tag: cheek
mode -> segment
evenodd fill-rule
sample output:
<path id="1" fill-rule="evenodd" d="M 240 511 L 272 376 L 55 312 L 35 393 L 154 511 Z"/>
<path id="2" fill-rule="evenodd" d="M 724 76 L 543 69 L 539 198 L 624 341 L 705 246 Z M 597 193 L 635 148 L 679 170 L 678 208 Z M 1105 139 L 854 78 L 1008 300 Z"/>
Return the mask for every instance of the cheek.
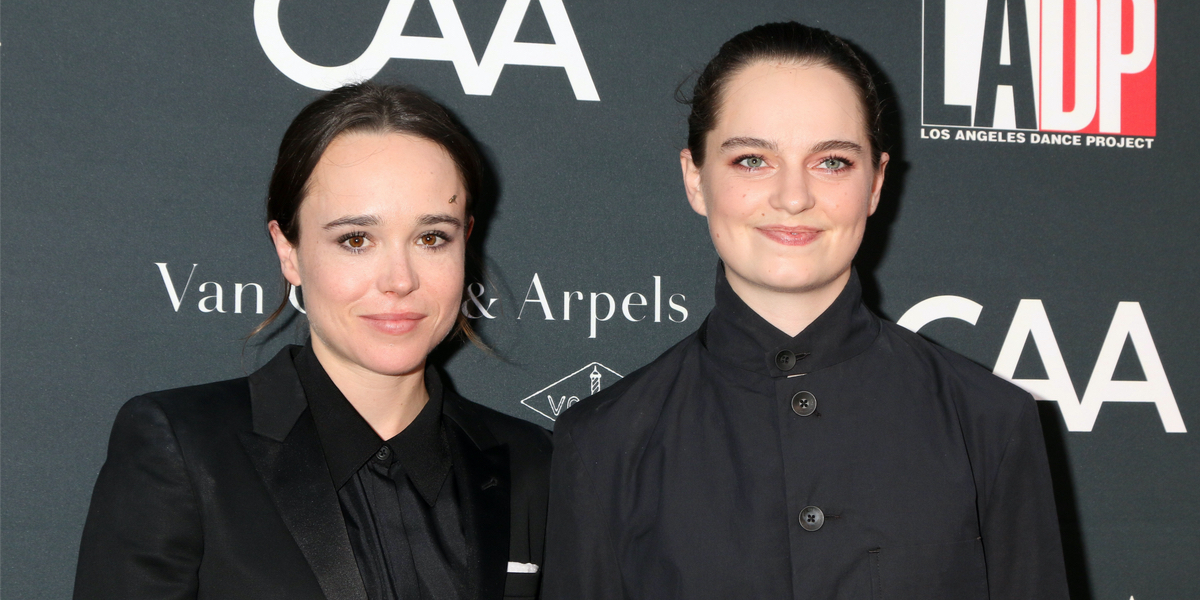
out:
<path id="1" fill-rule="evenodd" d="M 457 310 L 463 294 L 465 267 L 465 260 L 463 256 L 456 256 L 446 256 L 444 260 L 431 261 L 426 264 L 419 275 L 421 282 L 421 287 L 428 292 L 430 300 L 438 305 L 444 314 L 454 314 Z"/>
<path id="2" fill-rule="evenodd" d="M 835 186 L 828 190 L 823 196 L 826 200 L 825 205 L 825 211 L 829 218 L 836 222 L 839 226 L 853 230 L 863 228 L 870 211 L 870 188 L 869 181 L 850 186 Z"/>
<path id="3" fill-rule="evenodd" d="M 707 206 L 709 215 L 710 227 L 715 230 L 729 230 L 749 223 L 751 219 L 764 211 L 762 207 L 763 200 L 759 198 L 759 194 L 751 187 L 744 184 L 736 186 L 727 184 L 723 186 L 718 184 L 706 192 Z"/>
<path id="4" fill-rule="evenodd" d="M 362 296 L 371 285 L 373 275 L 369 261 L 361 260 L 341 260 L 341 257 L 320 253 L 301 253 L 300 269 L 303 283 L 302 289 L 305 300 L 305 305 L 310 314 L 310 319 L 319 318 L 324 314 L 333 313 L 347 306 Z"/>

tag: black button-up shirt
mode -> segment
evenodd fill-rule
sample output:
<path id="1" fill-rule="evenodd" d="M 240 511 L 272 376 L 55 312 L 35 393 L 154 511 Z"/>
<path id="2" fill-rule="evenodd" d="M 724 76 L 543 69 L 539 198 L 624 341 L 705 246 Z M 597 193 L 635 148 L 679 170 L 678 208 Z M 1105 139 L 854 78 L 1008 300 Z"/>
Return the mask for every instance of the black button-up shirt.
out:
<path id="1" fill-rule="evenodd" d="M 410 425 L 386 442 L 379 437 L 334 384 L 313 353 L 310 343 L 293 359 L 311 409 L 328 466 L 335 485 L 355 557 L 369 600 L 455 599 L 475 598 L 473 587 L 478 571 L 464 535 L 462 508 L 452 471 L 454 463 L 442 417 L 442 387 L 436 372 L 428 371 L 425 378 L 429 401 Z"/>
<path id="2" fill-rule="evenodd" d="M 833 304 L 798 336 L 790 337 L 766 322 L 741 300 L 719 272 L 715 307 L 700 329 L 647 366 L 565 412 L 556 424 L 543 598 L 553 600 L 646 599 L 1063 598 L 1068 597 L 1049 472 L 1035 403 L 1029 395 L 967 360 L 873 315 L 861 302 L 861 288 L 856 273 Z"/>

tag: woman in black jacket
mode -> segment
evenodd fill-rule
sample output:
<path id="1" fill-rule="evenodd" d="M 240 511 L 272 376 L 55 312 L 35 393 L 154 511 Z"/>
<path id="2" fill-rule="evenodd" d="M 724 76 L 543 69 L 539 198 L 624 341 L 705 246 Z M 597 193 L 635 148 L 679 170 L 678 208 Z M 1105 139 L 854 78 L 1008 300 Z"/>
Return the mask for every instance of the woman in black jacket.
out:
<path id="1" fill-rule="evenodd" d="M 465 400 L 448 389 L 426 358 L 462 318 L 466 241 L 472 229 L 472 207 L 479 195 L 480 157 L 466 135 L 441 106 L 420 93 L 401 87 L 363 83 L 334 90 L 303 109 L 284 136 L 267 198 L 268 227 L 286 282 L 302 291 L 311 337 L 306 345 L 288 347 L 250 377 L 145 395 L 127 402 L 115 419 L 106 462 L 97 481 L 82 540 L 75 590 L 75 599 L 236 598 L 405 600 L 413 598 L 491 599 L 536 597 L 543 547 L 550 437 L 540 428 Z M 286 307 L 287 293 L 272 318 Z"/>
<path id="2" fill-rule="evenodd" d="M 555 424 L 545 597 L 551 600 L 856 599 L 999 599 L 1066 598 L 1067 592 L 1052 490 L 1035 402 L 1028 394 L 965 359 L 872 314 L 862 303 L 860 282 L 852 266 L 868 217 L 877 207 L 889 157 L 882 149 L 879 100 L 868 69 L 844 40 L 794 22 L 758 26 L 729 40 L 700 75 L 692 98 L 688 142 L 680 157 L 687 196 L 694 210 L 705 217 L 720 260 L 716 278 L 715 307 L 698 331 L 640 370 L 566 411 Z"/>

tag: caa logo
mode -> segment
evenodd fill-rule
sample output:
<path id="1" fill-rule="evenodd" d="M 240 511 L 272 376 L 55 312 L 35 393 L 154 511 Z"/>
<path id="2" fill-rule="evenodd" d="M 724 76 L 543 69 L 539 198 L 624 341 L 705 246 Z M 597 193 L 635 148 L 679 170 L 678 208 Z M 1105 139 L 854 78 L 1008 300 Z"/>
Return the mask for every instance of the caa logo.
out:
<path id="1" fill-rule="evenodd" d="M 1021 299 L 999 353 L 993 372 L 1030 392 L 1036 399 L 1057 402 L 1069 432 L 1091 432 L 1103 403 L 1112 402 L 1151 403 L 1155 405 L 1165 431 L 1169 433 L 1186 433 L 1186 428 L 1139 302 L 1119 302 L 1081 399 L 1074 387 L 1042 301 L 1037 299 Z M 911 307 L 896 323 L 915 332 L 930 322 L 945 318 L 957 319 L 975 325 L 983 309 L 980 304 L 961 296 L 946 295 L 926 299 Z M 1018 362 L 1030 337 L 1033 341 L 1047 375 L 1046 379 L 1014 378 Z M 1146 378 L 1140 382 L 1114 378 L 1120 355 L 1128 339 Z"/>
<path id="2" fill-rule="evenodd" d="M 1111 136 L 1154 137 L 1156 129 L 1156 0 L 926 0 L 923 4 L 923 67 L 922 124 L 928 127 L 942 126 L 1070 133 L 1075 136 L 1054 136 L 1064 144 L 1149 147 L 1146 139 L 1140 143 Z M 922 131 L 922 137 L 940 139 L 948 130 Z M 1032 133 L 1029 142 L 1040 143 L 1049 135 Z M 1025 142 L 1010 133 L 1007 138 L 988 141 Z"/>
<path id="3" fill-rule="evenodd" d="M 618 373 L 598 362 L 592 362 L 561 379 L 521 400 L 524 405 L 554 422 L 562 412 L 582 399 L 600 391 L 623 377 Z"/>
<path id="4" fill-rule="evenodd" d="M 284 38 L 279 23 L 279 0 L 255 0 L 254 19 L 257 36 L 266 55 L 281 72 L 296 82 L 311 88 L 330 90 L 342 85 L 372 78 L 391 58 L 448 61 L 453 64 L 465 93 L 471 95 L 491 95 L 505 64 L 564 68 L 577 100 L 600 101 L 562 0 L 538 0 L 554 40 L 553 44 L 515 42 L 516 37 L 532 0 L 507 0 L 481 60 L 477 63 L 453 0 L 429 0 L 443 38 L 401 35 L 416 0 L 390 0 L 373 40 L 358 58 L 342 66 L 323 66 L 312 64 L 295 53 Z"/>

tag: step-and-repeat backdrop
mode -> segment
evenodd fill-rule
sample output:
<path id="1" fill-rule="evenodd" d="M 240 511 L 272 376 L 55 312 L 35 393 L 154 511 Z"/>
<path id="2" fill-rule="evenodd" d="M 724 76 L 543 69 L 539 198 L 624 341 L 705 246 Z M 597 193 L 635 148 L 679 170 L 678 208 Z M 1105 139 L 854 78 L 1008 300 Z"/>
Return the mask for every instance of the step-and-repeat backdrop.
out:
<path id="1" fill-rule="evenodd" d="M 138 393 L 245 375 L 304 332 L 298 313 L 276 335 L 243 341 L 280 295 L 279 270 L 263 224 L 265 189 L 280 136 L 297 111 L 324 90 L 353 77 L 416 84 L 452 109 L 477 137 L 487 155 L 497 196 L 478 231 L 488 276 L 470 285 L 463 309 L 495 350 L 450 347 L 438 357 L 463 395 L 551 429 L 561 411 L 634 370 L 695 329 L 710 309 L 716 260 L 704 222 L 686 203 L 678 169 L 687 112 L 674 96 L 729 36 L 761 22 L 794 19 L 826 28 L 851 40 L 878 69 L 888 105 L 891 160 L 884 200 L 858 260 L 872 308 L 1031 390 L 1040 400 L 1074 598 L 1151 600 L 1200 596 L 1200 342 L 1200 248 L 1197 41 L 1200 13 L 1193 3 L 1146 0 L 875 0 L 849 3 L 571 0 L 293 0 L 147 1 L 20 0 L 6 3 L 0 35 L 3 214 L 2 223 L 2 579 L 5 598 L 51 599 L 69 596 L 81 527 L 115 412 Z"/>

